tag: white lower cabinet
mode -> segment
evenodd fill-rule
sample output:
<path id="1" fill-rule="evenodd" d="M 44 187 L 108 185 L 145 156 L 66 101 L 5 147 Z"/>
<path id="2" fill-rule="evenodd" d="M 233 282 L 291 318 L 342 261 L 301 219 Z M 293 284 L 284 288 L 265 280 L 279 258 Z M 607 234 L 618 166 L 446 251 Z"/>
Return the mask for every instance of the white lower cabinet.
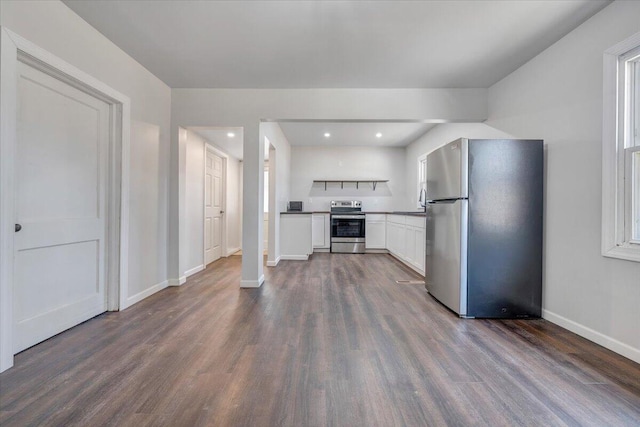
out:
<path id="1" fill-rule="evenodd" d="M 330 249 L 330 214 L 312 214 L 312 243 L 314 249 Z"/>
<path id="2" fill-rule="evenodd" d="M 386 249 L 386 214 L 367 214 L 365 226 L 366 242 L 365 249 Z"/>
<path id="3" fill-rule="evenodd" d="M 415 243 L 416 241 L 416 257 L 414 261 L 414 266 L 420 271 L 424 274 L 425 270 L 425 262 L 426 234 L 426 228 L 419 228 L 414 231 L 416 236 Z"/>
<path id="4" fill-rule="evenodd" d="M 387 215 L 387 249 L 393 254 L 402 259 L 404 258 L 405 250 L 405 239 L 406 220 L 405 216 L 397 215 Z"/>
<path id="5" fill-rule="evenodd" d="M 425 218 L 421 216 L 404 215 L 387 215 L 387 249 L 395 256 L 409 266 L 420 273 L 424 275 L 425 263 L 425 249 L 426 245 L 425 224 Z"/>
<path id="6" fill-rule="evenodd" d="M 426 244 L 425 221 L 424 216 L 386 214 L 366 214 L 366 249 L 386 249 L 397 258 L 420 274 L 424 274 L 425 266 L 425 250 Z M 280 238 L 281 260 L 306 260 L 314 249 L 322 251 L 330 248 L 330 214 L 281 214 L 280 219 Z"/>
<path id="7" fill-rule="evenodd" d="M 313 251 L 312 242 L 312 214 L 281 214 L 280 219 L 280 248 L 281 254 L 280 258 L 284 260 L 307 260 L 309 256 Z"/>

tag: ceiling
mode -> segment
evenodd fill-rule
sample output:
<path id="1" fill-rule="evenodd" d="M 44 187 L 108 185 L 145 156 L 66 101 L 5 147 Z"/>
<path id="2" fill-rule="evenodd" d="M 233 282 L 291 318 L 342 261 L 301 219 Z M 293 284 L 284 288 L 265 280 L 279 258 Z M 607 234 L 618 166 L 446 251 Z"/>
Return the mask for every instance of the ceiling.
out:
<path id="1" fill-rule="evenodd" d="M 206 140 L 219 148 L 228 154 L 239 159 L 243 159 L 243 127 L 188 127 L 187 129 L 191 130 L 199 135 Z M 229 136 L 230 132 L 234 136 Z"/>
<path id="2" fill-rule="evenodd" d="M 62 0 L 75 12 L 171 87 L 178 88 L 444 88 L 489 87 L 541 52 L 608 4 L 610 0 L 410 1 L 193 1 L 184 0 L 144 1 Z M 427 132 L 434 124 L 408 123 L 281 122 L 280 126 L 292 146 L 313 146 L 334 145 L 403 147 Z M 234 157 L 243 159 L 242 128 L 190 128 Z"/>
<path id="3" fill-rule="evenodd" d="M 610 0 L 512 1 L 150 1 L 111 1 L 63 0 L 70 8 L 171 87 L 178 88 L 454 88 L 489 87 L 541 52 L 608 4 Z"/>
<path id="4" fill-rule="evenodd" d="M 292 146 L 349 146 L 404 147 L 427 132 L 437 124 L 425 123 L 353 122 L 331 122 L 302 121 L 298 122 L 279 122 L 280 126 L 287 139 Z M 243 160 L 243 129 L 239 127 L 187 127 L 192 131 L 230 155 L 239 159 Z M 265 150 L 265 158 L 268 158 L 268 150 Z M 329 133 L 331 137 L 325 137 L 324 133 Z M 377 133 L 382 135 L 376 138 Z M 230 132 L 234 136 L 229 136 Z"/>
<path id="5" fill-rule="evenodd" d="M 283 122 L 278 123 L 292 146 L 328 146 L 332 145 L 353 146 L 404 147 L 431 129 L 436 124 L 414 123 L 337 122 Z M 329 133 L 331 137 L 325 137 L 324 133 Z M 376 138 L 377 133 L 382 135 Z"/>

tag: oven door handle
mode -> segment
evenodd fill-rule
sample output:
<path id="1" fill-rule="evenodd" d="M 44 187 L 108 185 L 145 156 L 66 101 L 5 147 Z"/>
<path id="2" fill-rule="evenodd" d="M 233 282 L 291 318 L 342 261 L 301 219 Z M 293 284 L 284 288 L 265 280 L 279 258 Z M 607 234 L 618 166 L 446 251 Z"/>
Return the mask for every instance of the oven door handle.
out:
<path id="1" fill-rule="evenodd" d="M 333 219 L 365 219 L 365 215 L 338 215 L 332 214 L 331 217 Z"/>

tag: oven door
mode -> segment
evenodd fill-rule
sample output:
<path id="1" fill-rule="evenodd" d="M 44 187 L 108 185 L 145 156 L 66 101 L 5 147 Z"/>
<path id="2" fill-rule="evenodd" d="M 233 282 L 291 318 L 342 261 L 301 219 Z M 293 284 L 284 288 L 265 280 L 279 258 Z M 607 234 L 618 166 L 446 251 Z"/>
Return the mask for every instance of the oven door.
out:
<path id="1" fill-rule="evenodd" d="M 335 215 L 331 215 L 331 238 L 365 238 L 365 215 L 357 215 L 337 214 Z"/>

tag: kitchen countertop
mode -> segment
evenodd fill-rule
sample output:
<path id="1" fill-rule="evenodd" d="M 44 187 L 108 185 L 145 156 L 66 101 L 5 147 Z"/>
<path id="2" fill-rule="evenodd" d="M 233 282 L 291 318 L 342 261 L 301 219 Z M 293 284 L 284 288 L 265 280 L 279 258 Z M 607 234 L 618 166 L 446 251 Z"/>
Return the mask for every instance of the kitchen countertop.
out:
<path id="1" fill-rule="evenodd" d="M 419 216 L 417 217 L 426 216 L 426 212 L 422 211 L 393 211 L 395 212 L 390 212 L 390 214 L 400 215 Z"/>
<path id="2" fill-rule="evenodd" d="M 284 211 L 279 213 L 282 215 L 290 215 L 311 214 L 316 213 L 317 212 L 307 211 Z"/>
<path id="3" fill-rule="evenodd" d="M 427 215 L 422 211 L 366 211 L 362 213 L 369 214 L 388 214 L 401 215 L 418 216 L 418 217 Z M 330 211 L 295 211 L 291 212 L 287 211 L 284 211 L 279 213 L 282 214 L 330 214 Z"/>

